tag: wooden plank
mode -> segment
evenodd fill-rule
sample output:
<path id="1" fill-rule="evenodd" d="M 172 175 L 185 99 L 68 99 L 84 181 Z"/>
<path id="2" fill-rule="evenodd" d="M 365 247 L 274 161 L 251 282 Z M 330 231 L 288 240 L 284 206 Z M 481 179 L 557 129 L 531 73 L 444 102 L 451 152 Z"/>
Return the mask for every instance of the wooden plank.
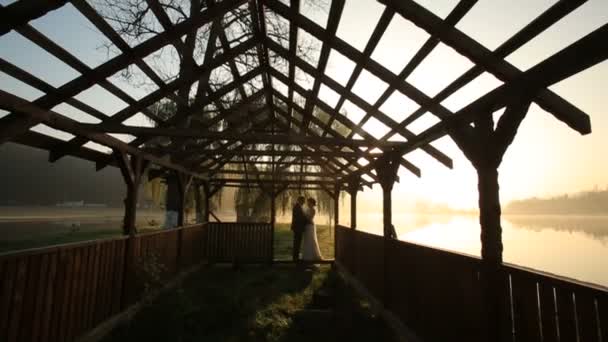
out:
<path id="1" fill-rule="evenodd" d="M 537 293 L 537 284 L 535 279 L 524 274 L 512 273 L 512 282 L 513 304 L 514 316 L 515 336 L 516 340 L 527 341 L 541 341 L 541 328 L 539 319 L 539 315 Z"/>
<path id="2" fill-rule="evenodd" d="M 18 0 L 1 9 L 0 12 L 0 36 L 1 36 L 20 26 L 45 15 L 50 12 L 60 8 L 67 3 L 67 0 L 48 0 L 44 1 L 30 0 Z"/>
<path id="3" fill-rule="evenodd" d="M 577 341 L 577 333 L 575 319 L 575 312 L 573 299 L 571 290 L 561 287 L 557 287 L 556 290 L 559 336 L 560 334 L 560 341 Z"/>
<path id="4" fill-rule="evenodd" d="M 79 287 L 76 306 L 75 317 L 76 322 L 73 333 L 73 337 L 75 338 L 81 335 L 86 330 L 85 313 L 87 308 L 86 304 L 87 298 L 87 292 L 89 291 L 90 285 L 87 281 L 89 260 L 92 258 L 92 245 L 88 245 L 81 249 L 82 258 L 78 275 L 78 287 Z"/>
<path id="5" fill-rule="evenodd" d="M 23 306 L 20 322 L 18 337 L 18 341 L 30 341 L 33 325 L 35 324 L 34 315 L 38 291 L 37 291 L 40 280 L 41 266 L 41 255 L 32 255 L 28 257 L 28 263 L 25 288 L 24 286 L 22 308 Z"/>
<path id="6" fill-rule="evenodd" d="M 92 253 L 91 257 L 90 257 L 88 266 L 89 270 L 89 275 L 87 283 L 88 284 L 87 288 L 89 289 L 86 302 L 85 322 L 85 326 L 89 329 L 93 328 L 97 323 L 94 319 L 94 314 L 95 300 L 98 289 L 97 286 L 97 279 L 99 271 L 99 260 L 100 244 L 96 242 L 92 247 L 91 253 Z"/>
<path id="7" fill-rule="evenodd" d="M 76 313 L 79 305 L 80 277 L 82 258 L 82 248 L 70 249 L 73 256 L 73 263 L 68 276 L 70 283 L 70 287 L 69 296 L 65 304 L 68 309 L 65 318 L 65 340 L 73 340 L 76 328 Z"/>
<path id="8" fill-rule="evenodd" d="M 598 317 L 600 324 L 600 335 L 603 342 L 608 340 L 608 298 L 607 294 L 602 296 L 598 296 L 597 300 L 598 312 Z"/>
<path id="9" fill-rule="evenodd" d="M 123 281 L 122 281 L 124 265 L 124 254 L 125 240 L 116 240 L 112 242 L 114 243 L 115 249 L 113 256 L 112 273 L 113 273 L 112 300 L 112 313 L 115 314 L 121 311 L 121 297 Z"/>
<path id="10" fill-rule="evenodd" d="M 26 289 L 29 257 L 23 257 L 18 259 L 16 267 L 16 274 L 11 303 L 10 319 L 8 327 L 8 336 L 7 341 L 18 341 L 19 325 L 26 322 L 21 321 L 24 303 L 24 296 L 26 296 Z"/>
<path id="11" fill-rule="evenodd" d="M 11 303 L 16 280 L 17 270 L 17 259 L 3 259 L 3 269 L 4 267 L 0 296 L 0 339 L 4 340 L 8 340 L 9 325 L 11 317 Z"/>
<path id="12" fill-rule="evenodd" d="M 576 311 L 576 319 L 578 330 L 579 341 L 599 342 L 600 338 L 598 334 L 599 330 L 599 324 L 596 313 L 595 299 L 592 293 L 583 290 L 583 291 L 575 291 Z"/>
<path id="13" fill-rule="evenodd" d="M 557 313 L 555 309 L 555 301 L 554 288 L 551 282 L 544 281 L 539 282 L 540 305 L 542 329 L 543 342 L 558 342 L 557 323 Z"/>
<path id="14" fill-rule="evenodd" d="M 46 337 L 51 341 L 53 337 L 51 333 L 52 331 L 50 324 L 52 320 L 53 306 L 56 301 L 57 285 L 57 277 L 59 258 L 59 252 L 54 252 L 48 255 L 49 259 L 49 264 L 48 277 L 46 283 L 44 284 L 45 288 L 45 294 L 41 316 L 41 324 L 40 331 L 35 333 L 33 336 L 33 340 L 41 340 Z"/>
<path id="15" fill-rule="evenodd" d="M 28 340 L 37 341 L 39 337 L 42 324 L 42 318 L 46 301 L 46 297 L 52 294 L 47 289 L 47 285 L 50 280 L 49 278 L 50 272 L 50 265 L 51 253 L 40 254 L 40 263 L 38 277 L 37 275 L 35 301 L 33 314 L 31 320 L 30 328 L 31 332 L 28 332 L 29 336 L 24 336 L 23 340 Z"/>
<path id="16" fill-rule="evenodd" d="M 434 36 L 438 37 L 446 44 L 475 63 L 483 67 L 503 82 L 510 82 L 521 74 L 520 70 L 508 62 L 495 56 L 491 51 L 460 31 L 446 24 L 438 17 L 423 7 L 413 2 L 406 4 L 393 0 L 381 0 L 380 2 L 390 5 L 400 14 Z M 540 94 L 536 100 L 540 106 L 574 129 L 584 134 L 590 132 L 589 117 L 580 110 L 549 90 L 545 89 Z"/>
<path id="17" fill-rule="evenodd" d="M 214 15 L 222 14 L 238 5 L 242 4 L 245 0 L 237 0 L 233 1 L 225 1 L 212 9 L 201 12 L 182 22 L 174 26 L 174 29 L 163 32 L 147 40 L 133 48 L 129 54 L 122 54 L 106 62 L 87 73 L 65 84 L 59 88 L 57 93 L 61 96 L 45 96 L 37 100 L 36 104 L 48 109 L 72 97 L 94 85 L 102 81 L 130 65 L 135 59 L 143 58 L 151 53 L 168 44 L 172 39 L 177 38 L 191 30 L 199 27 L 210 21 Z M 2 122 L 11 122 L 12 124 L 7 131 L 3 131 L 0 137 L 9 139 L 25 131 L 39 122 L 18 116 L 14 114 L 9 114 Z M 170 90 L 162 89 L 166 93 Z M 77 1 L 74 5 L 78 5 Z"/>
<path id="18" fill-rule="evenodd" d="M 71 271 L 72 259 L 71 250 L 63 249 L 59 253 L 60 277 L 58 286 L 56 287 L 57 295 L 57 299 L 53 305 L 52 324 L 52 335 L 55 340 L 65 340 L 65 336 L 63 331 L 66 323 L 66 319 L 65 317 L 68 306 L 70 289 L 70 282 L 69 282 Z"/>
<path id="19" fill-rule="evenodd" d="M 106 288 L 104 279 L 105 279 L 107 264 L 106 258 L 107 250 L 107 242 L 100 243 L 98 266 L 97 270 L 98 274 L 97 279 L 97 290 L 95 300 L 95 306 L 94 322 L 100 322 L 104 319 L 103 311 L 103 307 L 105 302 L 105 298 L 104 296 Z"/>

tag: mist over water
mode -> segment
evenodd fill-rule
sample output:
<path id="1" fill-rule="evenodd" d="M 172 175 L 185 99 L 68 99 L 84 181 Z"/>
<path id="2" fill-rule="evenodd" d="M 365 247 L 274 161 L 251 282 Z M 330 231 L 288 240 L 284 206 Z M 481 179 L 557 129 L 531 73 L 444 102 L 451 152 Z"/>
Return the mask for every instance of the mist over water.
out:
<path id="1" fill-rule="evenodd" d="M 608 286 L 608 216 L 525 215 L 505 215 L 502 220 L 504 253 L 504 261 L 510 263 L 587 282 Z M 394 214 L 393 220 L 399 239 L 428 246 L 479 256 L 481 248 L 478 215 L 440 215 Z M 382 234 L 382 213 L 363 213 L 358 215 L 358 229 L 376 234 Z"/>

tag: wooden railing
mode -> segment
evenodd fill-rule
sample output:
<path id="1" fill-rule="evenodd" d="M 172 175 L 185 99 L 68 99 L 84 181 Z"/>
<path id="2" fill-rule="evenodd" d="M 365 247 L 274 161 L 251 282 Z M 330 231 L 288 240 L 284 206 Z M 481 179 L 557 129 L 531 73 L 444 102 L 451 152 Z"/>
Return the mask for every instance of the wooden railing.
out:
<path id="1" fill-rule="evenodd" d="M 273 232 L 272 225 L 268 223 L 242 223 L 209 223 L 206 232 L 205 247 L 207 256 L 210 262 L 269 262 L 273 260 L 272 243 L 273 245 Z"/>
<path id="2" fill-rule="evenodd" d="M 479 258 L 427 247 L 396 240 L 386 240 L 382 237 L 344 227 L 338 227 L 336 233 L 336 260 L 358 279 L 386 308 L 398 316 L 405 324 L 426 341 L 485 341 L 480 335 L 483 322 L 481 312 L 481 288 L 480 277 L 481 263 Z M 576 341 L 585 342 L 608 341 L 608 289 L 511 265 L 504 264 L 502 276 L 505 282 L 504 307 L 505 326 L 504 341 Z"/>

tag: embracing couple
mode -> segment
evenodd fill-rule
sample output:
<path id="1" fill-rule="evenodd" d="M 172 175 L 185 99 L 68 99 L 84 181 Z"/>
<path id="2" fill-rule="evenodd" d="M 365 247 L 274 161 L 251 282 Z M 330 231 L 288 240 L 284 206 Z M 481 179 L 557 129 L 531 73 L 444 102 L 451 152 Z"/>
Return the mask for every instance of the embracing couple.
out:
<path id="1" fill-rule="evenodd" d="M 309 198 L 307 201 L 303 196 L 299 196 L 293 208 L 292 213 L 292 218 L 291 229 L 294 233 L 293 250 L 293 259 L 295 262 L 304 261 L 310 262 L 323 260 L 319 247 L 314 219 L 316 213 L 315 209 L 316 203 L 315 199 Z M 302 250 L 302 257 L 300 258 L 300 250 Z"/>

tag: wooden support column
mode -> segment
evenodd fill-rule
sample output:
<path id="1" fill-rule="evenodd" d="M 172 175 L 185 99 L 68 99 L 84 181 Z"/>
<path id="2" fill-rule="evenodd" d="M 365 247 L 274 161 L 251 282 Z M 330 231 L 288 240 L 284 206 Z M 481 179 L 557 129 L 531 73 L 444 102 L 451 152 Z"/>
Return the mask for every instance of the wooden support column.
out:
<path id="1" fill-rule="evenodd" d="M 202 183 L 203 191 L 205 195 L 204 209 L 203 214 L 203 222 L 209 222 L 210 210 L 210 198 L 211 200 L 210 188 L 209 183 L 205 181 L 205 182 Z"/>
<path id="2" fill-rule="evenodd" d="M 358 179 L 349 182 L 348 188 L 348 192 L 350 196 L 350 225 L 352 229 L 356 229 L 357 225 L 357 194 L 360 188 L 360 184 Z"/>
<path id="3" fill-rule="evenodd" d="M 201 187 L 199 183 L 195 183 L 194 186 L 195 211 L 195 222 L 198 224 L 205 222 L 203 219 L 204 217 L 203 210 L 203 206 L 201 192 Z"/>
<path id="4" fill-rule="evenodd" d="M 334 260 L 335 258 L 336 252 L 338 248 L 337 229 L 337 228 L 339 224 L 339 200 L 341 188 L 339 182 L 334 185 L 333 197 L 334 211 L 334 225 L 333 229 L 334 245 Z"/>
<path id="5" fill-rule="evenodd" d="M 274 260 L 274 252 L 275 236 L 276 214 L 276 199 L 280 193 L 287 189 L 287 183 L 283 184 L 278 187 L 274 183 L 269 185 L 261 182 L 260 181 L 259 185 L 263 193 L 265 193 L 269 197 L 270 201 L 270 222 L 272 229 L 272 238 L 271 245 L 271 264 Z"/>
<path id="6" fill-rule="evenodd" d="M 336 227 L 339 225 L 339 200 L 341 188 L 339 183 L 336 183 L 334 187 L 333 197 L 334 207 L 334 232 Z"/>
<path id="7" fill-rule="evenodd" d="M 125 211 L 122 230 L 124 234 L 129 236 L 126 242 L 125 248 L 122 286 L 121 298 L 120 299 L 121 309 L 125 309 L 131 302 L 132 287 L 131 286 L 135 270 L 134 266 L 136 246 L 136 216 L 139 188 L 142 177 L 148 167 L 149 163 L 138 156 L 132 156 L 129 158 L 127 154 L 115 149 L 113 155 L 116 160 L 127 186 L 127 193 L 124 201 Z"/>
<path id="8" fill-rule="evenodd" d="M 185 211 L 186 199 L 187 193 L 192 182 L 193 177 L 182 173 L 177 173 L 177 177 L 179 190 L 180 194 L 180 207 L 178 213 L 178 227 L 183 227 L 185 220 Z"/>
<path id="9" fill-rule="evenodd" d="M 390 240 L 396 238 L 392 222 L 392 189 L 394 184 L 398 179 L 397 173 L 400 163 L 400 155 L 388 150 L 382 157 L 376 167 L 376 173 L 383 191 L 383 234 L 384 238 L 383 253 L 383 283 L 384 287 L 382 300 L 385 306 L 391 299 L 388 285 L 390 280 L 388 270 L 388 264 L 390 261 L 389 250 L 390 252 Z"/>
<path id="10" fill-rule="evenodd" d="M 387 152 L 376 166 L 376 170 L 383 193 L 383 236 L 386 238 L 396 238 L 392 224 L 392 189 L 394 184 L 398 179 L 397 173 L 400 163 L 400 156 L 391 152 Z"/>
<path id="11" fill-rule="evenodd" d="M 508 106 L 494 128 L 493 115 L 481 115 L 474 122 L 474 128 L 465 133 L 461 130 L 459 134 L 451 134 L 454 140 L 477 171 L 478 179 L 479 202 L 481 234 L 481 249 L 482 265 L 481 280 L 482 298 L 481 317 L 483 324 L 483 339 L 490 341 L 501 341 L 511 335 L 511 325 L 509 320 L 508 289 L 507 280 L 502 272 L 503 252 L 501 218 L 501 208 L 499 196 L 498 170 L 505 152 L 514 139 L 518 128 L 527 113 L 530 103 L 530 99 L 515 98 Z"/>
<path id="12" fill-rule="evenodd" d="M 130 159 L 127 154 L 115 149 L 113 154 L 116 160 L 124 180 L 127 187 L 127 192 L 124 200 L 125 210 L 122 229 L 124 235 L 133 235 L 137 233 L 136 228 L 136 213 L 139 189 L 141 183 L 141 179 L 149 163 L 138 156 L 132 156 Z"/>

